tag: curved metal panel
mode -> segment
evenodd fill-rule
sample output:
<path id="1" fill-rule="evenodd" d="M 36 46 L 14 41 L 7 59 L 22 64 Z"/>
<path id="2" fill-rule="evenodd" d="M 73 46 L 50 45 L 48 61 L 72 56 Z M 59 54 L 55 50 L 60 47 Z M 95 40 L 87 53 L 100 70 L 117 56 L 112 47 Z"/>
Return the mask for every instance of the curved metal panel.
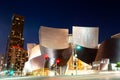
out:
<path id="1" fill-rule="evenodd" d="M 99 28 L 97 27 L 85 27 L 77 26 L 73 26 L 73 45 L 79 44 L 79 45 L 89 48 L 97 48 L 98 42 L 98 34 Z"/>
<path id="2" fill-rule="evenodd" d="M 60 49 L 68 48 L 68 29 L 53 28 L 52 28 L 41 26 L 39 31 L 39 35 L 40 45 L 47 47 L 47 48 Z"/>
<path id="3" fill-rule="evenodd" d="M 56 66 L 64 66 L 68 63 L 67 62 L 69 59 L 72 53 L 72 47 L 71 47 L 64 49 L 56 49 L 58 50 L 54 49 L 50 49 L 42 46 L 40 47 L 41 49 L 41 53 L 44 53 L 41 55 L 33 58 L 29 61 L 32 66 L 31 65 L 31 70 L 36 70 L 42 68 L 47 68 L 52 69 L 56 63 L 56 59 L 60 59 L 60 63 Z M 46 53 L 48 55 L 49 59 L 47 60 L 45 59 Z"/>
<path id="4" fill-rule="evenodd" d="M 111 38 L 120 38 L 120 33 L 117 34 L 113 35 L 112 34 Z"/>
<path id="5" fill-rule="evenodd" d="M 43 46 L 39 47 L 41 48 L 41 53 L 43 54 L 47 53 L 45 54 L 49 54 L 48 55 L 50 59 L 49 58 L 49 62 L 50 66 L 49 64 L 50 67 L 55 64 L 56 59 L 60 59 L 60 64 L 57 65 L 59 66 L 63 66 L 67 64 L 67 62 L 69 59 L 72 53 L 72 47 L 70 47 L 63 49 L 53 49 L 47 48 Z"/>
<path id="6" fill-rule="evenodd" d="M 27 47 L 28 57 L 28 59 L 31 53 L 32 48 L 36 46 L 38 44 L 32 43 L 27 43 Z"/>
<path id="7" fill-rule="evenodd" d="M 32 70 L 36 70 L 42 68 L 44 68 L 45 63 L 45 59 L 44 58 L 46 54 L 43 54 L 41 55 L 31 59 L 30 61 L 32 66 Z"/>
<path id="8" fill-rule="evenodd" d="M 29 60 L 36 57 L 41 55 L 40 47 L 41 46 L 37 45 L 31 49 L 31 54 L 29 56 Z"/>
<path id="9" fill-rule="evenodd" d="M 99 48 L 95 61 L 102 60 L 103 58 L 107 58 L 111 60 L 109 61 L 113 63 L 120 61 L 120 38 L 113 38 L 109 39 L 105 41 L 102 42 Z"/>

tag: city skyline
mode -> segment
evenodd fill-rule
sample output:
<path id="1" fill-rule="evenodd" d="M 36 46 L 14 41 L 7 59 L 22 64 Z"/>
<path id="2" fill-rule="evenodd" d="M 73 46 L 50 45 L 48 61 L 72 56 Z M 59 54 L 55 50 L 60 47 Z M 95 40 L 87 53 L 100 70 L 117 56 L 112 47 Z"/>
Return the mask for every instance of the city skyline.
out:
<path id="1" fill-rule="evenodd" d="M 119 2 L 107 1 L 93 1 L 95 0 L 89 1 L 90 0 L 81 1 L 77 0 L 73 1 L 57 1 L 57 2 L 53 0 L 51 1 L 45 1 L 33 0 L 35 1 L 31 0 L 27 1 L 21 0 L 21 2 L 14 0 L 9 1 L 7 0 L 2 0 L 0 3 L 0 26 L 0 46 L 1 44 L 0 50 L 0 54 L 3 53 L 5 53 L 7 42 L 8 36 L 10 32 L 12 21 L 12 15 L 15 14 L 21 15 L 25 17 L 25 21 L 24 30 L 23 36 L 25 40 L 24 43 L 25 49 L 28 42 L 29 43 L 39 43 L 39 39 L 38 34 L 40 26 L 54 27 L 57 28 L 67 28 L 69 29 L 69 33 L 72 33 L 72 26 L 82 26 L 95 27 L 99 27 L 99 43 L 107 39 L 112 35 L 119 33 L 119 29 L 120 23 L 119 25 L 120 14 L 120 10 L 119 12 L 120 7 Z"/>

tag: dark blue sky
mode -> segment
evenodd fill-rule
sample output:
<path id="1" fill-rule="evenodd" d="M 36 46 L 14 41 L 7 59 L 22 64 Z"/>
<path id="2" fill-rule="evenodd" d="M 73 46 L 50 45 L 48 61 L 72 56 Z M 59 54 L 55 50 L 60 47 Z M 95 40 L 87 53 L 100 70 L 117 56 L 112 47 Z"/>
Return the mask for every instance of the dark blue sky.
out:
<path id="1" fill-rule="evenodd" d="M 119 33 L 120 21 L 120 4 L 119 0 L 0 0 L 0 53 L 5 53 L 6 45 L 11 26 L 11 18 L 14 13 L 17 14 L 25 16 L 24 34 L 25 42 L 24 46 L 27 43 L 37 43 L 39 42 L 38 37 L 38 32 L 41 25 L 51 27 L 67 28 L 70 30 L 70 34 L 72 31 L 72 27 L 73 25 L 82 26 L 89 26 L 93 27 L 98 26 L 99 28 L 99 43 L 107 39 L 112 35 L 118 33 Z"/>

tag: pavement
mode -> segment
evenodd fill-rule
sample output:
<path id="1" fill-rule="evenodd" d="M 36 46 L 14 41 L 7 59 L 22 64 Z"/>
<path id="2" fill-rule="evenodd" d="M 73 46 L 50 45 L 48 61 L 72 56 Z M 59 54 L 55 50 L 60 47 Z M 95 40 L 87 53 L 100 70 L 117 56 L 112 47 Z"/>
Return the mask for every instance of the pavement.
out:
<path id="1" fill-rule="evenodd" d="M 120 80 L 120 76 L 118 75 L 120 75 L 120 71 L 103 71 L 98 73 L 92 74 L 87 74 L 81 75 L 83 74 L 79 75 L 68 75 L 54 76 L 48 76 L 44 77 L 40 76 L 31 76 L 17 77 L 1 77 L 0 80 Z"/>

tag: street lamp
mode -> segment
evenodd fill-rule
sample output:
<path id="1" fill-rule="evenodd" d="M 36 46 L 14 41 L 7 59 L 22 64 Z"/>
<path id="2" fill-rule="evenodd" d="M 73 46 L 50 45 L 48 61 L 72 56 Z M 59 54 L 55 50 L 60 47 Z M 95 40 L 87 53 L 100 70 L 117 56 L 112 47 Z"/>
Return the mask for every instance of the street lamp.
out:
<path id="1" fill-rule="evenodd" d="M 76 52 L 74 56 L 75 58 L 74 63 L 74 67 L 76 71 L 76 76 L 77 74 L 77 55 Z"/>
<path id="2" fill-rule="evenodd" d="M 74 50 L 74 68 L 76 71 L 76 76 L 77 74 L 77 65 L 78 67 L 77 62 L 77 55 L 78 57 L 77 52 L 81 50 L 83 48 L 79 45 L 75 45 Z"/>
<path id="3" fill-rule="evenodd" d="M 75 48 L 76 51 L 80 51 L 82 48 L 80 45 L 76 45 Z"/>

